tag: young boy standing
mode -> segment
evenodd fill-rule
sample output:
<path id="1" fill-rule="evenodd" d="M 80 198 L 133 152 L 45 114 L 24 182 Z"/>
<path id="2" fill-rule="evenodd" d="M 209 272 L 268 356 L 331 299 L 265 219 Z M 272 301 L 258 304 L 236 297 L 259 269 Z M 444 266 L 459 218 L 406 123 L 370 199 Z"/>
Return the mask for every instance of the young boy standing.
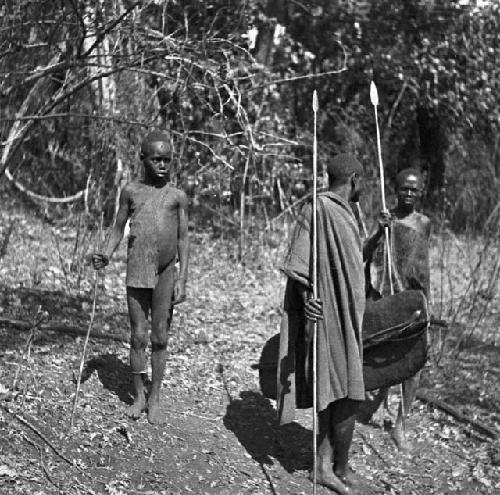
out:
<path id="1" fill-rule="evenodd" d="M 136 419 L 147 409 L 149 422 L 157 425 L 160 421 L 159 394 L 166 364 L 166 349 L 173 305 L 185 301 L 189 251 L 188 231 L 187 198 L 185 193 L 171 185 L 172 151 L 169 138 L 164 132 L 154 131 L 146 136 L 142 144 L 140 156 L 144 166 L 144 176 L 142 180 L 128 183 L 122 190 L 116 221 L 103 253 L 94 253 L 93 264 L 96 270 L 104 268 L 117 248 L 123 236 L 126 223 L 130 218 L 130 232 L 128 244 L 126 284 L 128 309 L 131 327 L 130 365 L 132 370 L 135 393 L 134 404 L 126 411 L 129 417 Z M 152 323 L 151 337 L 152 349 L 152 387 L 147 403 L 145 384 L 147 373 L 145 349 L 147 345 L 147 321 L 150 311 Z M 178 256 L 180 265 L 179 278 L 176 277 L 175 263 Z"/>

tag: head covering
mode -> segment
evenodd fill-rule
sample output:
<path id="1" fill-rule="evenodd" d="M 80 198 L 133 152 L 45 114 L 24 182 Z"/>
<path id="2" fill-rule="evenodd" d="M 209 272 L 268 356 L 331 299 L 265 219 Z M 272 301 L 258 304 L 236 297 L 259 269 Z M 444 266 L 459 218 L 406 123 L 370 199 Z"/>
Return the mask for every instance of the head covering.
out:
<path id="1" fill-rule="evenodd" d="M 412 175 L 416 177 L 417 177 L 420 187 L 422 184 L 422 176 L 419 170 L 418 170 L 414 168 L 405 168 L 397 174 L 396 179 L 396 187 L 400 187 L 401 184 L 406 180 L 408 176 Z"/>
<path id="2" fill-rule="evenodd" d="M 328 163 L 327 168 L 328 175 L 331 182 L 348 179 L 353 174 L 362 175 L 365 173 L 362 165 L 356 158 L 355 156 L 349 153 L 343 153 L 337 155 Z"/>
<path id="3" fill-rule="evenodd" d="M 155 130 L 148 133 L 145 137 L 142 143 L 141 148 L 141 153 L 145 153 L 150 145 L 155 142 L 165 142 L 170 148 L 171 141 L 169 135 L 163 131 Z"/>

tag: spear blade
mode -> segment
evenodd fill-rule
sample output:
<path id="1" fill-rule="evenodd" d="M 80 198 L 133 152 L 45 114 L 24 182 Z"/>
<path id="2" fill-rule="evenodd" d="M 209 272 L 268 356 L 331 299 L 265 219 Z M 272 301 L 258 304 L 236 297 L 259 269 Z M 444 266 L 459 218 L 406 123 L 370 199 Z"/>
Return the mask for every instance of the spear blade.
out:
<path id="1" fill-rule="evenodd" d="M 312 106 L 314 114 L 315 113 L 318 111 L 318 99 L 317 92 L 318 91 L 314 90 L 313 95 Z"/>
<path id="2" fill-rule="evenodd" d="M 378 90 L 373 80 L 372 80 L 370 84 L 370 99 L 373 106 L 378 106 L 379 102 Z"/>

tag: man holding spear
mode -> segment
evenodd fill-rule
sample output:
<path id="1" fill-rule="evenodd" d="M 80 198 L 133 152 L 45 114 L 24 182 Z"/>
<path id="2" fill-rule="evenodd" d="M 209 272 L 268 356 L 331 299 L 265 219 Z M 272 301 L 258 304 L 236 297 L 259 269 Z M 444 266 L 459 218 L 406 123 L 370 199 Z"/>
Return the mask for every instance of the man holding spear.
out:
<path id="1" fill-rule="evenodd" d="M 328 191 L 317 195 L 317 218 L 314 223 L 312 203 L 306 204 L 298 216 L 288 252 L 282 270 L 288 277 L 284 301 L 284 312 L 280 332 L 280 353 L 278 365 L 278 411 L 280 423 L 285 424 L 294 420 L 296 407 L 305 408 L 313 406 L 318 415 L 318 457 L 313 474 L 314 488 L 317 482 L 341 494 L 349 494 L 348 458 L 358 406 L 365 396 L 362 365 L 361 328 L 365 304 L 365 285 L 359 228 L 349 203 L 358 201 L 363 167 L 353 155 L 343 154 L 336 156 L 327 166 L 329 185 Z M 313 297 L 313 265 L 317 265 L 317 298 Z M 312 236 L 312 223 L 317 225 L 317 232 Z M 314 389 L 317 393 L 313 405 Z M 317 243 L 311 241 L 317 237 Z"/>
<path id="2" fill-rule="evenodd" d="M 396 179 L 397 206 L 389 213 L 385 201 L 384 176 L 377 108 L 379 101 L 377 87 L 372 80 L 370 87 L 370 98 L 373 106 L 376 126 L 377 151 L 380 173 L 380 179 L 382 210 L 379 222 L 374 232 L 365 242 L 363 254 L 367 264 L 367 281 L 368 297 L 374 299 L 389 296 L 406 289 L 421 290 L 425 296 L 429 298 L 430 271 L 429 258 L 429 241 L 431 229 L 430 220 L 425 216 L 415 211 L 415 204 L 423 189 L 423 182 L 420 172 L 410 168 L 402 170 Z M 405 420 L 416 394 L 420 376 L 419 371 L 415 376 L 404 381 L 400 388 L 400 402 L 395 425 L 392 434 L 396 445 L 403 450 L 408 449 L 405 428 Z M 367 399 L 360 410 L 358 420 L 367 423 L 383 401 L 387 399 L 389 388 L 382 388 L 376 396 L 367 395 Z"/>
<path id="3" fill-rule="evenodd" d="M 393 269 L 391 273 L 393 290 L 397 293 L 407 289 L 421 290 L 428 299 L 430 290 L 429 246 L 431 229 L 431 223 L 429 218 L 415 210 L 416 202 L 421 194 L 423 187 L 422 177 L 418 170 L 407 168 L 398 173 L 396 180 L 397 204 L 389 213 L 381 215 L 381 223 L 385 222 L 390 225 L 391 252 Z M 383 233 L 380 223 L 366 242 L 363 250 L 367 266 L 367 282 L 368 298 L 375 299 L 391 295 L 388 282 L 389 272 L 384 269 L 387 265 L 385 257 L 386 253 L 382 240 Z M 404 450 L 409 448 L 405 432 L 405 421 L 415 397 L 420 379 L 420 370 L 416 375 L 402 382 L 402 394 L 394 427 L 391 433 L 398 448 Z M 383 388 L 375 395 L 368 395 L 358 417 L 363 422 L 367 423 L 383 401 L 387 400 L 389 389 Z"/>

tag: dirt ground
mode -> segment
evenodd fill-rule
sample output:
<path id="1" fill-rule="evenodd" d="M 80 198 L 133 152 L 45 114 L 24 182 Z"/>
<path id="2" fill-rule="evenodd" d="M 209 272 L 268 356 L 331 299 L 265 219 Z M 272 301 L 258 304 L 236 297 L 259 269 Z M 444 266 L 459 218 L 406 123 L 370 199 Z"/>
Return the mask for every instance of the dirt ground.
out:
<path id="1" fill-rule="evenodd" d="M 37 330 L 33 344 L 26 346 L 29 333 L 15 328 L 4 319 L 33 320 L 40 304 L 52 321 L 87 329 L 92 299 L 92 271 L 87 269 L 79 290 L 61 267 L 75 237 L 70 230 L 58 229 L 62 252 L 60 257 L 45 226 L 18 213 L 18 222 L 0 264 L 0 414 L 0 493 L 5 494 L 154 494 L 312 494 L 312 484 L 307 478 L 312 462 L 311 410 L 300 411 L 298 421 L 285 427 L 277 426 L 274 402 L 264 398 L 259 391 L 258 372 L 251 365 L 257 363 L 263 343 L 278 330 L 283 281 L 277 269 L 281 253 L 255 244 L 243 268 L 236 260 L 232 243 L 198 235 L 193 240 L 188 301 L 175 311 L 162 399 L 163 425 L 150 426 L 144 417 L 137 421 L 126 420 L 123 411 L 131 401 L 127 343 L 93 338 L 89 346 L 74 428 L 70 430 L 69 423 L 83 339 L 59 332 Z M 407 454 L 396 451 L 387 429 L 389 413 L 382 414 L 377 423 L 357 426 L 352 449 L 352 468 L 359 479 L 359 494 L 447 494 L 500 493 L 500 446 L 468 424 L 460 423 L 450 415 L 417 401 L 406 425 L 412 448 Z M 459 359 L 451 360 L 446 353 L 439 367 L 430 363 L 424 371 L 423 389 L 459 408 L 464 414 L 500 432 L 500 369 L 499 348 L 478 340 L 462 352 Z M 127 335 L 128 323 L 124 293 L 125 252 L 123 247 L 100 281 L 94 331 L 116 336 Z M 397 408 L 397 389 L 390 398 L 391 411 Z M 318 494 L 332 493 L 319 487 Z"/>

